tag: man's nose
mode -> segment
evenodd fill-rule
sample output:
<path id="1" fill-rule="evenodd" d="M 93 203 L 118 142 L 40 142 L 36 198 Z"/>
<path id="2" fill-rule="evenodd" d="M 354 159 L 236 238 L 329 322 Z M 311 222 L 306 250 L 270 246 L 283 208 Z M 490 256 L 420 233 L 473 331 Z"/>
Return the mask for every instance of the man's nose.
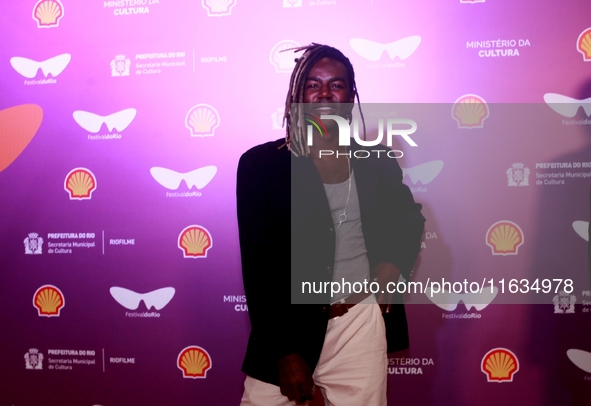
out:
<path id="1" fill-rule="evenodd" d="M 318 94 L 318 98 L 326 99 L 327 98 L 332 98 L 332 92 L 329 85 L 327 83 L 326 85 L 322 85 Z"/>

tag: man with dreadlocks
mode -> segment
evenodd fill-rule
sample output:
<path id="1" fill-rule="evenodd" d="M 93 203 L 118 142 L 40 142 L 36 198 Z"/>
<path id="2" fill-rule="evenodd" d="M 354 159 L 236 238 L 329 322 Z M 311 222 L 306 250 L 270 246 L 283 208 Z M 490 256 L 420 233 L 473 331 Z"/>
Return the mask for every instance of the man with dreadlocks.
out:
<path id="1" fill-rule="evenodd" d="M 339 146 L 339 129 L 335 120 L 320 120 L 323 115 L 341 116 L 351 121 L 353 104 L 358 95 L 353 68 L 349 60 L 337 49 L 325 45 L 313 44 L 295 50 L 304 53 L 297 61 L 291 77 L 284 117 L 287 128 L 286 139 L 260 145 L 246 152 L 240 159 L 237 178 L 237 209 L 244 284 L 252 329 L 242 370 L 247 374 L 242 405 L 270 406 L 304 404 L 313 398 L 315 387 L 321 388 L 327 405 L 386 406 L 387 352 L 408 348 L 408 333 L 405 313 L 401 298 L 385 293 L 388 282 L 396 282 L 401 274 L 408 280 L 419 251 L 424 219 L 408 188 L 402 182 L 402 173 L 396 159 L 373 153 L 374 147 L 366 148 L 369 158 L 356 159 L 361 148 L 353 139 L 350 147 Z M 363 283 L 367 286 L 368 280 L 379 285 L 377 298 L 365 288 L 356 293 L 345 289 L 345 284 Z M 330 291 L 303 288 L 307 285 L 325 286 L 342 280 L 344 290 L 332 296 Z M 307 137 L 308 123 L 313 129 L 311 146 Z"/>

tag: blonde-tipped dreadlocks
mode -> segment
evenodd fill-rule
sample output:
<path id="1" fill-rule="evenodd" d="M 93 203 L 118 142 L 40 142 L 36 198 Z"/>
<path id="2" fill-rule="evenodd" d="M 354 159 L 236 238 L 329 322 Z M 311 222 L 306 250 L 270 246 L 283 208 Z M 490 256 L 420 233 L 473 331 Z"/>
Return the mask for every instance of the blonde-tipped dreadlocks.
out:
<path id="1" fill-rule="evenodd" d="M 348 79 L 349 90 L 356 95 L 358 106 L 363 124 L 364 138 L 365 140 L 365 123 L 359 100 L 359 95 L 356 87 L 354 71 L 351 63 L 347 57 L 340 51 L 335 48 L 325 45 L 313 43 L 309 45 L 293 49 L 294 53 L 304 51 L 301 57 L 296 59 L 296 64 L 292 73 L 289 86 L 289 90 L 287 95 L 283 122 L 286 127 L 286 144 L 292 153 L 296 156 L 308 156 L 310 151 L 306 141 L 305 125 L 297 123 L 304 123 L 304 113 L 302 108 L 295 108 L 292 110 L 292 104 L 304 103 L 305 84 L 309 73 L 316 62 L 323 58 L 327 57 L 341 62 L 346 68 L 348 75 Z M 292 117 L 292 113 L 296 113 L 297 117 Z"/>

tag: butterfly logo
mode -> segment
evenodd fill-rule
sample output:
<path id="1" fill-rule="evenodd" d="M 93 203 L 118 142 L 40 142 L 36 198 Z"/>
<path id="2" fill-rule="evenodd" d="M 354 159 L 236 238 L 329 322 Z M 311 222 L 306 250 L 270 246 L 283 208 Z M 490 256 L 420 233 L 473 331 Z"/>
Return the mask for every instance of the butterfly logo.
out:
<path id="1" fill-rule="evenodd" d="M 445 162 L 439 160 L 435 160 L 412 167 L 408 168 L 402 168 L 403 177 L 407 175 L 409 176 L 413 184 L 417 184 L 418 180 L 424 185 L 425 185 L 431 182 L 441 171 Z"/>
<path id="2" fill-rule="evenodd" d="M 454 311 L 461 300 L 469 312 L 473 307 L 478 311 L 480 311 L 487 307 L 494 299 L 498 293 L 498 289 L 495 285 L 492 289 L 486 288 L 481 291 L 483 292 L 471 293 L 466 293 L 462 294 L 450 292 L 435 292 L 429 289 L 425 293 L 430 301 L 442 309 L 448 311 Z"/>
<path id="3" fill-rule="evenodd" d="M 586 99 L 579 100 L 566 96 L 554 93 L 548 93 L 544 95 L 544 100 L 552 110 L 565 117 L 573 118 L 581 106 L 583 108 L 587 116 L 591 116 L 591 97 Z"/>
<path id="4" fill-rule="evenodd" d="M 225 16 L 231 15 L 232 9 L 236 4 L 238 0 L 225 0 L 221 1 L 217 0 L 202 0 L 202 7 L 206 9 L 208 17 L 212 17 L 212 16 L 216 17 Z"/>
<path id="5" fill-rule="evenodd" d="M 582 238 L 586 241 L 589 241 L 589 222 L 583 221 L 575 221 L 571 224 L 576 233 Z"/>
<path id="6" fill-rule="evenodd" d="M 369 40 L 358 38 L 351 39 L 350 44 L 354 51 L 364 58 L 374 62 L 380 60 L 384 51 L 387 52 L 392 61 L 396 57 L 402 60 L 406 59 L 415 52 L 421 42 L 421 36 L 410 36 L 387 44 L 383 44 Z"/>
<path id="7" fill-rule="evenodd" d="M 189 172 L 181 173 L 162 167 L 154 167 L 150 169 L 150 173 L 157 182 L 168 189 L 175 190 L 180 187 L 181 181 L 185 181 L 189 190 L 194 186 L 198 189 L 204 188 L 213 178 L 217 172 L 217 167 L 211 165 L 205 167 L 199 168 Z"/>
<path id="8" fill-rule="evenodd" d="M 47 77 L 50 72 L 53 77 L 57 77 L 68 65 L 71 59 L 71 54 L 62 54 L 43 61 L 39 62 L 23 57 L 13 57 L 10 59 L 10 63 L 17 72 L 23 76 L 30 79 L 35 77 L 39 69 L 41 69 L 44 76 Z"/>
<path id="9" fill-rule="evenodd" d="M 154 291 L 142 294 L 137 293 L 131 290 L 120 287 L 111 287 L 110 292 L 113 298 L 122 306 L 130 310 L 136 310 L 139 306 L 140 302 L 144 301 L 145 306 L 149 311 L 153 306 L 156 310 L 160 310 L 168 304 L 175 294 L 175 289 L 171 287 L 167 287 L 155 290 Z"/>
<path id="10" fill-rule="evenodd" d="M 579 368 L 588 373 L 591 373 L 591 352 L 587 352 L 582 350 L 574 349 L 570 349 L 567 351 L 567 355 L 570 360 L 574 364 Z"/>
<path id="11" fill-rule="evenodd" d="M 122 131 L 130 125 L 137 113 L 136 109 L 130 108 L 106 116 L 102 116 L 89 112 L 78 110 L 73 113 L 74 120 L 84 129 L 90 132 L 95 133 L 99 132 L 103 124 L 106 124 L 110 133 L 114 128 L 118 131 Z"/>

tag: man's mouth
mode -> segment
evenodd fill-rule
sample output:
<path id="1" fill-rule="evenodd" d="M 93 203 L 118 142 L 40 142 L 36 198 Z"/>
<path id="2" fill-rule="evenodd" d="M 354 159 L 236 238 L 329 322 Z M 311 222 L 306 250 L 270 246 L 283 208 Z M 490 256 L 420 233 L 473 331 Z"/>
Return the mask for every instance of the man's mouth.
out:
<path id="1" fill-rule="evenodd" d="M 328 115 L 335 114 L 338 110 L 334 107 L 336 106 L 317 106 L 319 107 L 315 107 L 311 110 L 318 115 Z"/>

